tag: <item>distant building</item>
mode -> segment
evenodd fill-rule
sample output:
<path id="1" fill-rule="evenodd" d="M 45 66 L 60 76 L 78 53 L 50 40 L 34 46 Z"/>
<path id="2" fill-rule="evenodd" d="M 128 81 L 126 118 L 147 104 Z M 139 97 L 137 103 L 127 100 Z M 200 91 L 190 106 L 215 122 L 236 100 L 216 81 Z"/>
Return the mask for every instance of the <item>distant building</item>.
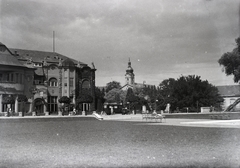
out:
<path id="1" fill-rule="evenodd" d="M 222 109 L 224 110 L 232 104 L 237 100 L 240 98 L 240 85 L 227 85 L 223 86 L 215 86 L 218 88 L 219 92 L 219 94 L 223 97 L 224 101 L 222 104 Z M 233 111 L 239 111 L 240 109 L 240 103 L 236 105 L 232 110 Z"/>
<path id="2" fill-rule="evenodd" d="M 19 111 L 26 110 L 30 108 L 32 104 L 28 103 L 24 104 L 19 102 L 19 97 L 24 96 L 30 100 L 31 100 L 32 96 L 33 96 L 30 90 L 33 86 L 34 74 L 34 67 L 29 66 L 27 65 L 23 65 L 12 53 L 4 44 L 0 43 L 0 112 L 6 112 L 9 110 L 18 112 Z"/>
<path id="3" fill-rule="evenodd" d="M 145 83 L 145 81 L 142 83 L 135 83 L 135 76 L 133 68 L 132 68 L 130 59 L 129 58 L 128 65 L 128 66 L 126 70 L 125 79 L 125 85 L 120 88 L 121 90 L 126 91 L 129 89 L 127 88 L 137 89 L 135 88 L 141 89 L 145 87 L 154 87 L 154 85 L 150 85 Z M 114 113 L 118 113 L 123 112 L 122 109 L 123 111 L 122 107 L 124 106 L 123 102 L 112 102 L 110 103 L 106 102 L 105 101 L 104 106 L 105 111 L 109 111 L 106 113 L 110 114 Z M 99 87 L 100 90 L 106 89 L 106 87 Z"/>
<path id="4" fill-rule="evenodd" d="M 24 110 L 27 112 L 34 111 L 41 113 L 49 112 L 50 113 L 57 113 L 60 104 L 58 101 L 62 96 L 66 96 L 72 99 L 72 104 L 76 104 L 76 99 L 82 94 L 87 94 L 93 97 L 93 103 L 80 104 L 79 108 L 80 110 L 89 111 L 95 110 L 95 72 L 96 70 L 94 66 L 90 67 L 86 64 L 67 57 L 67 56 L 62 55 L 55 52 L 50 52 L 29 50 L 17 49 L 8 49 L 5 45 L 1 44 L 1 52 L 0 87 L 1 90 L 0 95 L 3 97 L 16 94 L 16 93 L 27 95 L 29 108 Z M 5 92 L 10 89 L 8 88 L 11 87 L 11 92 Z M 0 108 L 5 111 L 7 107 Z M 7 71 L 9 76 L 5 75 Z M 16 108 L 12 109 L 17 112 Z"/>
<path id="5" fill-rule="evenodd" d="M 143 83 L 135 83 L 135 76 L 133 68 L 132 69 L 130 58 L 128 62 L 128 67 L 126 71 L 125 78 L 125 85 L 120 89 L 125 90 L 127 90 L 129 88 L 133 88 L 131 89 L 137 88 L 150 87 L 155 85 L 146 84 L 144 80 Z"/>

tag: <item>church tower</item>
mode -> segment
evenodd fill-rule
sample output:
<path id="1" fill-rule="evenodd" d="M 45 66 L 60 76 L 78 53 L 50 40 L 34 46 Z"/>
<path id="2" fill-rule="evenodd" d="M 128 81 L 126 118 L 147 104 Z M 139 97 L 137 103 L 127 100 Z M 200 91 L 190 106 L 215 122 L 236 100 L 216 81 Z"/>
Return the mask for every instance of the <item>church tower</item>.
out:
<path id="1" fill-rule="evenodd" d="M 125 78 L 125 83 L 129 85 L 134 85 L 135 83 L 134 76 L 135 76 L 133 72 L 133 68 L 131 66 L 131 62 L 129 57 L 128 67 L 126 71 Z"/>

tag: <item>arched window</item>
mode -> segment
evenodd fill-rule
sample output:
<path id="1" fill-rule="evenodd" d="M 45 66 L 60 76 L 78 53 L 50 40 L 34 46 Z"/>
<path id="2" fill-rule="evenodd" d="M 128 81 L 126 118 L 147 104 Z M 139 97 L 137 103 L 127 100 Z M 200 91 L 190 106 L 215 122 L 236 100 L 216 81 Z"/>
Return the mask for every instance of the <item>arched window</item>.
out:
<path id="1" fill-rule="evenodd" d="M 55 78 L 51 78 L 49 81 L 49 86 L 52 87 L 57 87 L 58 86 L 57 79 Z"/>
<path id="2" fill-rule="evenodd" d="M 83 89 L 89 89 L 90 87 L 90 82 L 88 80 L 84 80 L 86 81 L 83 81 L 82 86 Z"/>

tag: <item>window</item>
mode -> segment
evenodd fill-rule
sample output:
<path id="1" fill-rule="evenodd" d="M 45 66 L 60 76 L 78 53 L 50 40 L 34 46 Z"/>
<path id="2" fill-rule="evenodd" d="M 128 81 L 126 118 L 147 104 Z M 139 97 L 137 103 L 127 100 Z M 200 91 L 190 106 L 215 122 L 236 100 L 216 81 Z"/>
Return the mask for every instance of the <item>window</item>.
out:
<path id="1" fill-rule="evenodd" d="M 72 69 L 70 69 L 70 74 L 69 74 L 72 79 L 74 76 L 74 70 Z"/>
<path id="2" fill-rule="evenodd" d="M 10 74 L 6 74 L 6 80 L 7 82 L 10 81 Z"/>
<path id="3" fill-rule="evenodd" d="M 13 82 L 14 80 L 14 74 L 11 73 L 10 76 L 10 81 Z"/>
<path id="4" fill-rule="evenodd" d="M 18 83 L 19 82 L 18 77 L 19 79 L 19 74 L 17 72 L 16 74 L 16 83 Z"/>
<path id="5" fill-rule="evenodd" d="M 64 77 L 67 78 L 68 76 L 68 72 L 66 68 L 64 71 Z"/>
<path id="6" fill-rule="evenodd" d="M 20 74 L 20 84 L 24 83 L 23 82 L 22 78 L 23 76 L 24 75 Z"/>
<path id="7" fill-rule="evenodd" d="M 64 89 L 64 93 L 67 94 L 67 91 L 68 89 L 65 85 Z"/>
<path id="8" fill-rule="evenodd" d="M 82 88 L 90 88 L 90 82 L 86 80 L 82 83 Z"/>
<path id="9" fill-rule="evenodd" d="M 14 73 L 0 73 L 0 81 L 3 82 L 14 82 Z"/>
<path id="10" fill-rule="evenodd" d="M 57 112 L 58 111 L 57 106 L 57 96 L 48 96 L 48 108 L 49 112 Z"/>
<path id="11" fill-rule="evenodd" d="M 42 63 L 34 63 L 34 66 L 39 67 L 43 66 L 42 65 Z"/>
<path id="12" fill-rule="evenodd" d="M 70 87 L 73 86 L 73 78 L 70 78 L 70 79 L 69 83 L 70 81 L 69 85 Z"/>
<path id="13" fill-rule="evenodd" d="M 57 84 L 57 79 L 55 78 L 51 78 L 49 81 L 49 86 L 53 87 L 57 87 L 58 83 Z"/>

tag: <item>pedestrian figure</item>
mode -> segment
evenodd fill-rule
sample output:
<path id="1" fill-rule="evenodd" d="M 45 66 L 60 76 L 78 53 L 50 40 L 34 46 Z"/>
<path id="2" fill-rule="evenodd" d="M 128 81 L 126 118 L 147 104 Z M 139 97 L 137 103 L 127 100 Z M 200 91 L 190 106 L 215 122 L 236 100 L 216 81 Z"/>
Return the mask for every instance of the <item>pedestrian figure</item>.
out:
<path id="1" fill-rule="evenodd" d="M 74 107 L 73 111 L 73 115 L 76 115 L 76 109 Z"/>
<path id="2" fill-rule="evenodd" d="M 11 108 L 9 108 L 9 112 L 10 116 L 12 116 L 12 112 Z"/>
<path id="3" fill-rule="evenodd" d="M 170 104 L 168 103 L 165 110 L 168 114 L 170 111 Z"/>

